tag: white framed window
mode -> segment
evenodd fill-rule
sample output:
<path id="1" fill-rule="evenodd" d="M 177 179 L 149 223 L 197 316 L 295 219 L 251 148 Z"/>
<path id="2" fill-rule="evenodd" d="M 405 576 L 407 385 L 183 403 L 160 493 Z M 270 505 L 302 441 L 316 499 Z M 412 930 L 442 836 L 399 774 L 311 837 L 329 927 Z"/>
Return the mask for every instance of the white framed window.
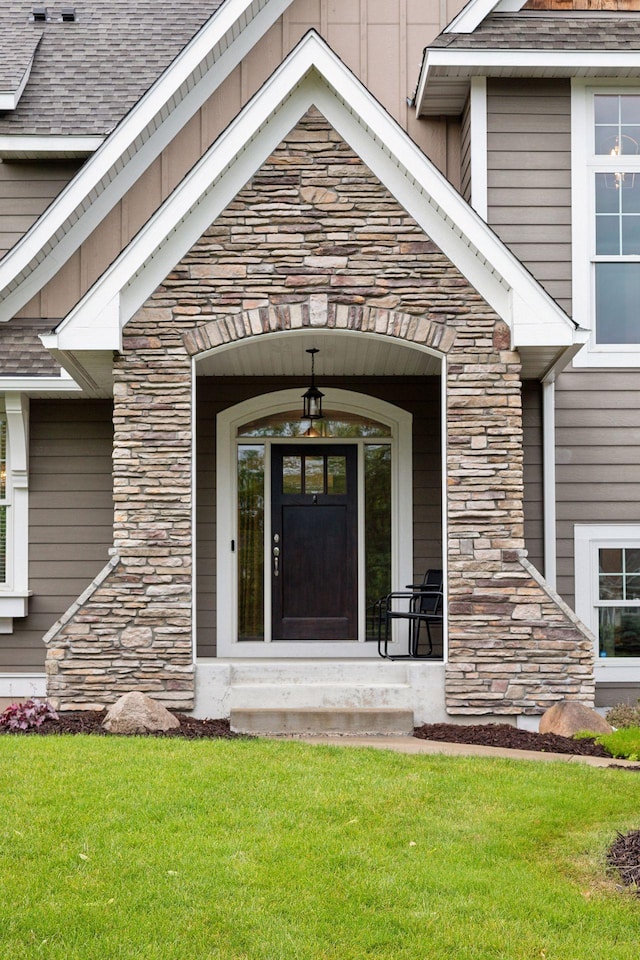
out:
<path id="1" fill-rule="evenodd" d="M 630 668 L 640 676 L 640 524 L 576 524 L 574 533 L 575 551 L 575 573 L 576 613 L 591 630 L 596 638 L 596 674 L 611 679 L 611 669 L 622 668 L 622 678 L 628 678 Z"/>
<path id="2" fill-rule="evenodd" d="M 8 494 L 7 434 L 7 425 L 5 411 L 0 409 L 0 586 L 7 584 L 7 558 L 8 554 L 7 545 L 7 525 L 10 502 Z"/>
<path id="3" fill-rule="evenodd" d="M 573 315 L 577 322 L 591 331 L 590 340 L 574 361 L 576 366 L 640 366 L 640 170 L 640 87 L 608 86 L 588 87 L 584 82 L 574 81 L 572 91 Z"/>

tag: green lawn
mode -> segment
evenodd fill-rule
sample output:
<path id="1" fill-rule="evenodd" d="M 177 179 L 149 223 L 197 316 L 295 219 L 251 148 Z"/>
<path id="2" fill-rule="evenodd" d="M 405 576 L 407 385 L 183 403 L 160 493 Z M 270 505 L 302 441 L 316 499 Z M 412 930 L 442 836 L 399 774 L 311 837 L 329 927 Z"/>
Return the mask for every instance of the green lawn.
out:
<path id="1" fill-rule="evenodd" d="M 640 901 L 605 874 L 604 855 L 616 832 L 640 827 L 640 774 L 577 765 L 400 755 L 384 751 L 315 747 L 289 742 L 74 738 L 0 736 L 0 959 L 23 960 L 359 960 L 366 958 L 442 960 L 637 960 L 640 934 Z"/>

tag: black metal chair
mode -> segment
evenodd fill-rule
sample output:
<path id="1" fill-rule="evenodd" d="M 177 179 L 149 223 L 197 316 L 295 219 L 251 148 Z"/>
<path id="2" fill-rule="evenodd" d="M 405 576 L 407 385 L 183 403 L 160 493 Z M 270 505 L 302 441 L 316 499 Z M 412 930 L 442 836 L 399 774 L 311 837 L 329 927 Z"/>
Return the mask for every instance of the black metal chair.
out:
<path id="1" fill-rule="evenodd" d="M 433 654 L 433 641 L 430 627 L 443 624 L 443 570 L 428 570 L 422 582 L 418 584 L 408 584 L 406 591 L 395 591 L 377 601 L 374 607 L 377 615 L 378 652 L 381 657 L 392 660 L 409 659 L 429 659 Z M 404 654 L 389 654 L 388 646 L 392 639 L 393 624 L 397 621 L 406 621 L 408 628 L 408 652 Z M 420 646 L 423 624 L 426 635 L 426 652 L 421 652 Z"/>

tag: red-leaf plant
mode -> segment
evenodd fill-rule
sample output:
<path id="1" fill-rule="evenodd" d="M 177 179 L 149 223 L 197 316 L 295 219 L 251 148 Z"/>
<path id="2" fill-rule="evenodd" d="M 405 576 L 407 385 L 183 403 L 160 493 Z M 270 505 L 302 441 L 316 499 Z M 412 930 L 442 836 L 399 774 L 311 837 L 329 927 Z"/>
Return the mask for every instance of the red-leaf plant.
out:
<path id="1" fill-rule="evenodd" d="M 58 715 L 48 702 L 35 699 L 30 699 L 22 703 L 14 703 L 8 706 L 0 715 L 0 730 L 27 730 L 39 727 L 48 719 L 58 719 Z"/>

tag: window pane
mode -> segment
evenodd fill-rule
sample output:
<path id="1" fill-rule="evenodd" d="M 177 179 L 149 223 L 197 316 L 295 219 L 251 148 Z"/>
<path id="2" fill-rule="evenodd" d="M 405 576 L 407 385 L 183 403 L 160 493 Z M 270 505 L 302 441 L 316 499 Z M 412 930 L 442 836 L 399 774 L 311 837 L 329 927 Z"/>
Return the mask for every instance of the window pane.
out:
<path id="1" fill-rule="evenodd" d="M 391 449 L 389 445 L 366 445 L 364 453 L 365 459 L 365 549 L 366 605 L 368 613 L 367 622 L 367 639 L 376 639 L 375 626 L 371 616 L 374 604 L 379 598 L 388 594 L 391 589 Z"/>
<path id="2" fill-rule="evenodd" d="M 283 493 L 290 494 L 302 494 L 302 460 L 301 456 L 283 456 L 283 470 L 282 485 Z"/>
<path id="3" fill-rule="evenodd" d="M 607 216 L 599 215 L 596 218 L 596 254 L 603 256 L 610 255 L 612 256 L 620 254 L 620 218 L 617 216 L 605 215 Z"/>
<path id="4" fill-rule="evenodd" d="M 596 339 L 599 344 L 607 344 L 636 343 L 640 342 L 640 325 L 638 311 L 640 300 L 640 263 L 598 263 L 595 268 L 596 272 Z"/>
<path id="5" fill-rule="evenodd" d="M 599 549 L 599 569 L 601 573 L 622 573 L 623 569 L 622 562 L 622 550 L 617 548 Z"/>
<path id="6" fill-rule="evenodd" d="M 599 599 L 604 600 L 620 600 L 625 599 L 623 595 L 623 580 L 622 576 L 601 576 L 599 582 Z"/>
<path id="7" fill-rule="evenodd" d="M 640 216 L 622 216 L 622 255 L 636 255 L 640 254 Z"/>
<path id="8" fill-rule="evenodd" d="M 238 447 L 238 640 L 261 640 L 264 636 L 264 451 L 263 445 Z"/>
<path id="9" fill-rule="evenodd" d="M 388 437 L 392 434 L 389 427 L 374 420 L 354 414 L 325 410 L 325 415 L 322 421 L 315 422 L 316 436 L 341 438 L 362 437 Z M 306 435 L 310 425 L 308 420 L 301 420 L 300 410 L 289 410 L 277 414 L 259 418 L 243 425 L 238 430 L 238 437 L 300 437 Z"/>
<path id="10" fill-rule="evenodd" d="M 595 153 L 598 155 L 616 155 L 619 151 L 619 127 L 617 126 L 596 126 L 595 131 Z"/>
<path id="11" fill-rule="evenodd" d="M 597 95 L 594 97 L 595 119 L 596 124 L 613 123 L 617 124 L 618 120 L 618 110 L 619 108 L 617 95 Z"/>
<path id="12" fill-rule="evenodd" d="M 599 609 L 599 657 L 635 657 L 640 656 L 640 608 L 634 607 L 625 608 L 617 607 L 609 607 Z"/>
<path id="13" fill-rule="evenodd" d="M 346 494 L 347 490 L 346 457 L 342 456 L 330 456 L 327 460 L 327 493 L 336 495 L 341 494 Z"/>
<path id="14" fill-rule="evenodd" d="M 640 549 L 625 549 L 625 568 L 627 573 L 640 573 Z"/>
<path id="15" fill-rule="evenodd" d="M 636 95 L 620 95 L 620 114 L 622 124 L 640 124 L 640 96 Z"/>
<path id="16" fill-rule="evenodd" d="M 625 591 L 626 595 L 624 599 L 631 600 L 636 600 L 640 599 L 640 576 L 629 576 L 626 580 L 626 589 Z"/>
<path id="17" fill-rule="evenodd" d="M 305 494 L 324 494 L 324 457 L 305 457 Z"/>
<path id="18" fill-rule="evenodd" d="M 612 174 L 598 173 L 595 175 L 596 207 L 596 214 L 611 213 L 618 215 L 620 211 L 620 194 L 615 185 L 615 181 Z"/>
<path id="19" fill-rule="evenodd" d="M 639 128 L 636 126 L 622 126 L 618 142 L 618 155 L 629 156 L 637 156 L 639 152 Z"/>
<path id="20" fill-rule="evenodd" d="M 620 195 L 622 214 L 640 213 L 640 174 L 633 173 L 625 173 L 619 192 Z"/>

